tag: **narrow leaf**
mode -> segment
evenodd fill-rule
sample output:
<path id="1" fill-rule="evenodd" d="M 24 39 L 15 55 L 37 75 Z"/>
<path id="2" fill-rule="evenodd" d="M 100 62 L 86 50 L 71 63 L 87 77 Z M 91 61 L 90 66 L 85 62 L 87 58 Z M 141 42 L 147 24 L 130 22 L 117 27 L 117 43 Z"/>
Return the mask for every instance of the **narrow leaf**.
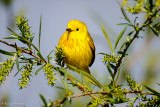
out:
<path id="1" fill-rule="evenodd" d="M 128 23 L 120 23 L 116 25 L 126 25 L 124 26 L 128 25 L 126 26 L 132 26 Z"/>
<path id="2" fill-rule="evenodd" d="M 87 72 L 83 70 L 78 69 L 75 67 L 70 65 L 68 66 L 72 68 L 72 69 L 80 74 L 81 73 L 85 76 L 90 80 L 91 80 L 93 84 L 94 84 L 100 88 L 103 88 L 101 84 L 91 75 Z"/>
<path id="3" fill-rule="evenodd" d="M 67 83 L 67 76 L 68 78 L 67 72 L 64 77 L 64 86 L 66 90 L 68 90 Z"/>
<path id="4" fill-rule="evenodd" d="M 62 87 L 56 86 L 54 87 L 65 91 L 66 91 L 66 89 Z"/>
<path id="5" fill-rule="evenodd" d="M 19 35 L 11 29 L 8 27 L 7 28 L 8 30 L 14 34 L 12 35 L 19 37 L 17 36 L 21 36 Z"/>
<path id="6" fill-rule="evenodd" d="M 114 54 L 114 50 L 113 50 L 111 42 L 108 35 L 107 34 L 107 33 L 103 25 L 101 23 L 101 26 L 103 33 L 105 36 L 108 43 L 113 54 Z"/>
<path id="7" fill-rule="evenodd" d="M 116 53 L 123 55 L 125 53 L 123 51 L 119 51 Z"/>
<path id="8" fill-rule="evenodd" d="M 113 81 L 114 77 L 114 76 L 111 69 L 109 64 L 107 64 L 107 68 L 112 78 Z"/>
<path id="9" fill-rule="evenodd" d="M 149 4 L 150 8 L 149 7 L 150 11 L 151 12 L 152 12 L 153 6 L 153 0 L 149 0 Z"/>
<path id="10" fill-rule="evenodd" d="M 159 35 L 154 29 L 151 25 L 148 26 L 152 31 L 157 37 Z"/>
<path id="11" fill-rule="evenodd" d="M 18 37 L 5 37 L 2 39 L 18 39 Z"/>
<path id="12" fill-rule="evenodd" d="M 12 71 L 15 63 L 15 59 L 13 59 L 11 63 L 11 67 L 10 71 Z"/>
<path id="13" fill-rule="evenodd" d="M 40 51 L 40 47 L 41 35 L 41 29 L 42 19 L 42 15 L 41 13 L 40 19 L 39 32 L 39 49 Z"/>
<path id="14" fill-rule="evenodd" d="M 14 56 L 15 52 L 8 52 L 1 49 L 0 48 L 0 53 L 4 54 L 5 55 Z"/>
<path id="15" fill-rule="evenodd" d="M 39 94 L 40 97 L 45 107 L 49 107 L 47 105 L 47 101 L 46 100 L 42 94 Z"/>
<path id="16" fill-rule="evenodd" d="M 66 74 L 73 79 L 80 83 L 82 83 L 79 79 L 66 70 L 67 69 L 61 68 L 62 69 L 58 69 L 65 74 Z M 57 71 L 58 71 L 58 70 L 57 69 Z"/>
<path id="17" fill-rule="evenodd" d="M 37 56 L 39 56 L 42 60 L 43 58 L 39 52 L 37 52 Z"/>
<path id="18" fill-rule="evenodd" d="M 45 65 L 41 66 L 40 68 L 35 71 L 35 75 L 36 77 L 39 72 Z"/>
<path id="19" fill-rule="evenodd" d="M 119 78 L 120 70 L 119 68 L 118 70 L 118 74 L 117 74 L 115 82 L 117 82 L 118 78 Z"/>
<path id="20" fill-rule="evenodd" d="M 20 70 L 19 65 L 20 62 L 18 60 L 18 56 L 16 56 L 16 60 L 17 70 L 18 70 L 14 76 L 14 77 L 18 74 Z"/>
<path id="21" fill-rule="evenodd" d="M 56 69 L 58 72 L 60 76 L 61 77 L 56 79 L 58 80 L 62 83 L 65 88 L 61 88 L 63 87 L 59 88 L 67 91 L 68 91 L 67 88 L 68 90 L 67 83 L 67 77 L 68 77 L 67 73 L 64 73 L 63 75 L 64 77 L 62 79 L 62 74 L 60 73 L 61 69 L 60 71 L 57 67 Z M 57 88 L 58 88 L 58 87 L 57 86 Z"/>
<path id="22" fill-rule="evenodd" d="M 25 44 L 29 42 L 27 39 L 22 36 L 18 36 L 18 38 L 21 42 L 25 43 Z"/>
<path id="23" fill-rule="evenodd" d="M 16 58 L 16 62 L 18 73 L 20 70 L 19 65 L 18 56 Z"/>
<path id="24" fill-rule="evenodd" d="M 135 30 L 132 30 L 129 34 L 128 32 L 128 36 L 131 36 Z"/>
<path id="25" fill-rule="evenodd" d="M 135 17 L 134 22 L 134 26 L 136 23 L 136 21 L 138 17 Z"/>
<path id="26" fill-rule="evenodd" d="M 144 85 L 145 87 L 155 95 L 160 97 L 160 93 L 153 89 L 149 87 Z"/>
<path id="27" fill-rule="evenodd" d="M 120 39 L 121 39 L 123 35 L 126 30 L 127 26 L 120 32 L 120 33 L 116 40 L 114 50 L 115 50 L 118 44 Z"/>
<path id="28" fill-rule="evenodd" d="M 52 54 L 55 49 L 53 49 L 47 56 L 46 58 L 48 58 L 51 54 L 51 52 Z"/>
<path id="29" fill-rule="evenodd" d="M 132 25 L 133 25 L 129 19 L 123 7 L 121 7 L 121 11 L 126 20 Z"/>
<path id="30" fill-rule="evenodd" d="M 97 53 L 103 55 L 108 55 L 105 53 Z"/>
<path id="31" fill-rule="evenodd" d="M 28 40 L 25 38 L 21 36 L 20 36 L 13 31 L 12 33 L 13 33 L 11 36 L 13 37 L 5 37 L 2 39 L 19 39 L 21 42 L 26 43 L 27 43 Z M 10 28 L 10 30 L 11 30 L 11 29 Z M 15 33 L 16 34 L 14 34 L 14 33 Z"/>

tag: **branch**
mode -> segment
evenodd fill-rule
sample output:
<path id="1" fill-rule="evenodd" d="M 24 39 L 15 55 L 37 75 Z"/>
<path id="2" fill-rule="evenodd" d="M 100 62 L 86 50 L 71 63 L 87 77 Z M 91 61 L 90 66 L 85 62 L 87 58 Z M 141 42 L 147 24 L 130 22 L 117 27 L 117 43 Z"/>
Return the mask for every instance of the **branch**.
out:
<path id="1" fill-rule="evenodd" d="M 118 63 L 117 63 L 115 68 L 114 71 L 114 77 L 115 77 L 119 67 L 121 64 L 122 60 L 125 56 L 128 49 L 131 44 L 138 35 L 139 31 L 138 30 L 128 44 L 124 50 L 124 54 L 122 55 L 118 61 Z"/>
<path id="2" fill-rule="evenodd" d="M 14 48 L 18 47 L 17 48 L 24 53 L 28 54 L 38 59 L 39 59 L 41 58 L 33 53 L 34 52 L 28 51 L 26 50 L 16 46 L 16 45 L 8 43 L 8 42 L 1 40 L 0 41 L 0 42 L 12 47 Z"/>
<path id="3" fill-rule="evenodd" d="M 92 91 L 94 92 L 89 92 L 75 95 L 70 96 L 69 98 L 77 98 L 83 96 L 95 94 L 109 94 L 112 92 L 108 91 L 102 91 L 100 92 L 96 91 Z M 143 92 L 139 90 L 135 90 L 131 91 L 127 91 L 123 92 L 124 94 L 131 93 L 139 93 L 147 95 L 154 95 L 154 94 L 147 92 Z M 66 97 L 65 98 L 56 102 L 54 102 L 52 106 L 54 106 L 58 104 L 61 104 L 67 100 L 69 99 Z M 114 92 L 113 91 L 113 93 L 114 93 Z"/>
<path id="4" fill-rule="evenodd" d="M 114 77 L 115 77 L 117 73 L 118 69 L 120 66 L 122 62 L 123 57 L 124 58 L 129 47 L 135 39 L 136 38 L 137 38 L 139 33 L 143 28 L 147 26 L 146 24 L 151 21 L 154 16 L 155 18 L 155 15 L 160 11 L 160 7 L 159 9 L 157 9 L 155 13 L 151 16 L 150 15 L 147 19 L 142 25 L 139 29 L 136 29 L 135 25 L 134 28 L 136 31 L 135 35 L 133 37 L 127 45 L 125 49 L 124 48 L 124 53 L 120 58 L 118 61 L 118 64 L 117 62 L 116 66 L 114 70 L 114 75 L 113 73 Z"/>

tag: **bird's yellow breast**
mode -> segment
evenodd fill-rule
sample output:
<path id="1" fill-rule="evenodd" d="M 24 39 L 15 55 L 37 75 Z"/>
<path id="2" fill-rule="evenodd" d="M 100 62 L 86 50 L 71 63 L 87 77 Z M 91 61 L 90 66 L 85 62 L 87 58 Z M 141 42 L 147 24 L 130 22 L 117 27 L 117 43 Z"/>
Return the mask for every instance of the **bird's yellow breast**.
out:
<path id="1" fill-rule="evenodd" d="M 88 39 L 90 38 L 83 39 L 85 38 L 72 38 L 68 37 L 68 33 L 66 31 L 63 36 L 62 34 L 62 36 L 59 42 L 58 47 L 62 46 L 63 52 L 64 52 L 65 60 L 64 60 L 66 64 L 68 64 L 78 67 L 85 69 L 89 69 L 88 68 L 91 62 L 93 55 L 92 56 L 92 51 L 87 40 Z"/>

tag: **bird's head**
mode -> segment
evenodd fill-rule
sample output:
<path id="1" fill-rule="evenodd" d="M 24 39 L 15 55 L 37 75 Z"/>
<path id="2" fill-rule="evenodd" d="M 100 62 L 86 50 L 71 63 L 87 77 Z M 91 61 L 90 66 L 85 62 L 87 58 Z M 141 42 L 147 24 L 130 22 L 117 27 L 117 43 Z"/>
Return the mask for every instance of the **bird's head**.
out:
<path id="1" fill-rule="evenodd" d="M 87 35 L 88 31 L 87 30 L 87 26 L 82 22 L 78 20 L 71 20 L 70 22 L 69 20 L 66 31 L 69 32 L 69 35 L 76 36 L 76 37 L 81 36 L 81 37 Z"/>

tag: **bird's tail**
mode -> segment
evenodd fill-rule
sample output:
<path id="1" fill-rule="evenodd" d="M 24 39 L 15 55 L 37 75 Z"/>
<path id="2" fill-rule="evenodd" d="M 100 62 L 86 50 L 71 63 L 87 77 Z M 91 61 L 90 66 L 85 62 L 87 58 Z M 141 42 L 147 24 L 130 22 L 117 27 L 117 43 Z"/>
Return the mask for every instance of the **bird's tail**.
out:
<path id="1" fill-rule="evenodd" d="M 87 69 L 85 69 L 86 72 L 90 74 L 90 71 L 88 67 Z"/>

